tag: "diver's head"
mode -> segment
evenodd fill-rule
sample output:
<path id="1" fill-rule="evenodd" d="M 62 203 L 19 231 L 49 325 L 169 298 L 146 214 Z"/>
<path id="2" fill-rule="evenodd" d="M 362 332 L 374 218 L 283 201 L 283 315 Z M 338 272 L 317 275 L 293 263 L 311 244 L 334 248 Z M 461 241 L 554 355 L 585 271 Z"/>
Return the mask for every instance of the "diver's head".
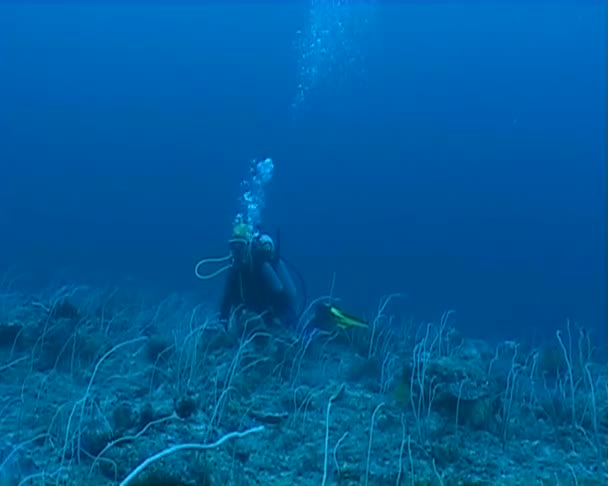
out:
<path id="1" fill-rule="evenodd" d="M 251 240 L 253 235 L 253 231 L 250 225 L 242 221 L 238 221 L 234 223 L 232 230 L 232 239 L 242 239 L 247 241 Z"/>
<path id="2" fill-rule="evenodd" d="M 230 250 L 234 261 L 240 264 L 246 262 L 249 256 L 251 243 L 253 235 L 253 231 L 249 225 L 243 222 L 236 222 L 233 227 L 232 234 L 229 243 Z"/>

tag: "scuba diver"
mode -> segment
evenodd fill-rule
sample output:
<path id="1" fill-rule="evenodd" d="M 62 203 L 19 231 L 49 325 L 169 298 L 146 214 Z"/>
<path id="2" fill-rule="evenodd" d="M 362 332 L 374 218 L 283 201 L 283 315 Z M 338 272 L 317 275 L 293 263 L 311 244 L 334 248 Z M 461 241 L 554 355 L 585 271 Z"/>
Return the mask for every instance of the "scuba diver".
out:
<path id="1" fill-rule="evenodd" d="M 240 308 L 261 315 L 268 319 L 278 319 L 288 325 L 295 325 L 299 311 L 297 290 L 285 261 L 280 257 L 278 244 L 267 234 L 252 230 L 251 226 L 243 222 L 235 222 L 232 235 L 229 241 L 230 255 L 222 259 L 212 259 L 202 260 L 195 268 L 196 276 L 205 280 L 226 271 L 226 279 L 219 307 L 221 321 L 226 326 L 233 312 Z M 200 270 L 202 264 L 229 260 L 229 264 L 210 275 L 203 275 Z"/>
<path id="2" fill-rule="evenodd" d="M 280 238 L 277 231 L 276 243 L 267 233 L 254 232 L 249 225 L 243 222 L 235 222 L 229 243 L 230 253 L 227 257 L 202 259 L 195 267 L 195 275 L 202 280 L 207 280 L 226 272 L 226 279 L 219 306 L 220 320 L 226 329 L 233 312 L 240 310 L 252 312 L 263 316 L 265 320 L 272 321 L 276 318 L 293 329 L 298 325 L 306 306 L 306 286 L 297 269 L 279 254 Z M 358 328 L 368 328 L 366 320 L 351 316 L 330 300 L 325 302 L 320 301 L 311 307 L 311 323 L 313 328 L 332 332 L 336 330 L 346 331 Z M 223 267 L 208 275 L 202 273 L 201 269 L 204 264 L 229 262 Z M 301 290 L 297 290 L 291 274 L 298 277 Z"/>
<path id="3" fill-rule="evenodd" d="M 251 160 L 249 170 L 249 177 L 242 181 L 243 193 L 240 198 L 241 209 L 237 214 L 233 224 L 232 235 L 229 240 L 230 254 L 219 258 L 209 258 L 199 261 L 195 267 L 195 275 L 202 280 L 208 280 L 226 272 L 226 280 L 219 307 L 221 321 L 226 326 L 235 311 L 244 310 L 260 315 L 267 321 L 278 319 L 288 326 L 296 329 L 306 310 L 306 287 L 304 281 L 296 268 L 280 255 L 280 236 L 278 232 L 275 241 L 267 234 L 260 232 L 261 222 L 261 213 L 265 205 L 265 187 L 272 178 L 274 166 L 271 158 Z M 312 318 L 321 328 L 348 330 L 354 328 L 367 327 L 367 323 L 346 313 L 334 305 L 331 298 L 329 303 L 315 305 L 311 308 Z M 203 265 L 225 263 L 225 265 L 212 273 L 206 274 L 202 272 Z M 297 291 L 291 275 L 298 277 L 300 287 Z"/>
<path id="4" fill-rule="evenodd" d="M 242 305 L 246 310 L 260 314 L 267 312 L 270 318 L 278 318 L 289 323 L 298 317 L 296 288 L 289 272 L 284 262 L 279 255 L 273 239 L 267 234 L 263 233 L 252 234 L 246 224 L 240 223 L 235 226 L 232 239 L 230 243 L 233 262 L 227 274 L 225 285 L 220 305 L 220 320 L 227 321 L 234 310 Z"/>

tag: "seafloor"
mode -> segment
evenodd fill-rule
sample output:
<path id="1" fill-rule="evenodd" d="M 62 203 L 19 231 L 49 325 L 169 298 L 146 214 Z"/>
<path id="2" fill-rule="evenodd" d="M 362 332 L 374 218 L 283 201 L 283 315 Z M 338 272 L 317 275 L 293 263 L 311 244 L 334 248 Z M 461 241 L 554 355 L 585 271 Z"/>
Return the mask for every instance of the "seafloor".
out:
<path id="1" fill-rule="evenodd" d="M 550 342 L 534 347 L 513 341 L 492 344 L 462 336 L 447 312 L 438 323 L 415 323 L 390 314 L 391 303 L 382 298 L 375 317 L 366 328 L 314 330 L 311 311 L 304 314 L 297 330 L 288 330 L 254 315 L 235 316 L 226 330 L 217 320 L 213 310 L 177 294 L 156 303 L 128 291 L 66 286 L 35 295 L 4 288 L 0 300 L 0 485 L 303 485 L 606 485 L 608 481 L 606 449 L 608 430 L 608 389 L 605 363 L 598 363 L 593 337 L 573 323 L 559 323 L 560 329 Z M 158 457 L 154 455 L 178 444 L 191 444 Z"/>

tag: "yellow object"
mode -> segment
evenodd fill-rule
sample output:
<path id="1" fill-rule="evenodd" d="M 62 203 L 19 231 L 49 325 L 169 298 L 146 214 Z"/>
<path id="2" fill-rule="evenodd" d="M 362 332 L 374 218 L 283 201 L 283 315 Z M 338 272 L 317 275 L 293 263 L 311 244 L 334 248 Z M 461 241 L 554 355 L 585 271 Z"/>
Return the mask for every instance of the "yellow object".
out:
<path id="1" fill-rule="evenodd" d="M 347 314 L 343 311 L 335 306 L 329 306 L 329 313 L 336 323 L 338 327 L 342 329 L 359 328 L 367 328 L 368 324 L 363 320 L 352 316 Z"/>

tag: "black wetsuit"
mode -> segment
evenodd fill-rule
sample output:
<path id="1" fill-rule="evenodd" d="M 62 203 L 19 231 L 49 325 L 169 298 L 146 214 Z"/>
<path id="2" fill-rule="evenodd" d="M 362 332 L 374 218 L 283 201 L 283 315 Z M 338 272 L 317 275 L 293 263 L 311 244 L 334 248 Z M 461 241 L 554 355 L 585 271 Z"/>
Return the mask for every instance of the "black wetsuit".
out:
<path id="1" fill-rule="evenodd" d="M 227 321 L 230 317 L 232 312 L 239 307 L 258 314 L 265 313 L 270 318 L 277 317 L 290 325 L 297 316 L 296 290 L 290 275 L 285 265 L 280 258 L 270 261 L 253 258 L 253 261 L 240 264 L 234 263 L 227 273 L 225 286 L 220 305 L 220 320 Z"/>

